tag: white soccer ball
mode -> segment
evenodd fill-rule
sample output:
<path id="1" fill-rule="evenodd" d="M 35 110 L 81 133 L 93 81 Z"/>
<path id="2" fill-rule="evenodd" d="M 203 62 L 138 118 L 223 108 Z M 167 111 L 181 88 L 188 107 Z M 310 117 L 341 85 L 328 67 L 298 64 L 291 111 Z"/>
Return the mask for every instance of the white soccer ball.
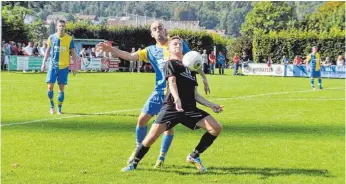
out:
<path id="1" fill-rule="evenodd" d="M 183 65 L 188 68 L 192 71 L 196 71 L 200 69 L 202 66 L 202 58 L 200 53 L 196 51 L 189 51 L 191 52 L 187 52 L 183 57 Z"/>

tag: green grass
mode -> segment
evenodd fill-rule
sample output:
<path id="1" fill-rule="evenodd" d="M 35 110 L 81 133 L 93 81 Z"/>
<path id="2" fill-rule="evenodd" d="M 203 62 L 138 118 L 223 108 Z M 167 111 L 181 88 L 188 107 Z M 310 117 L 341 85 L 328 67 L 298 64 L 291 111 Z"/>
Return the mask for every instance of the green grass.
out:
<path id="1" fill-rule="evenodd" d="M 202 174 L 197 173 L 194 167 L 185 162 L 185 157 L 197 144 L 204 130 L 191 131 L 179 124 L 175 129 L 175 137 L 167 157 L 165 170 L 152 169 L 158 155 L 161 140 L 156 141 L 135 172 L 121 173 L 120 169 L 126 165 L 126 161 L 135 146 L 135 126 L 140 110 L 153 89 L 154 81 L 154 73 L 81 73 L 74 77 L 70 76 L 68 85 L 65 92 L 64 115 L 49 115 L 45 74 L 2 73 L 1 116 L 2 124 L 1 183 L 161 183 L 187 184 L 196 183 L 313 183 L 344 183 L 345 177 L 345 79 L 323 79 L 325 90 L 310 91 L 309 78 L 293 78 L 250 76 L 231 76 L 231 70 L 226 70 L 226 76 L 208 75 L 212 94 L 205 97 L 215 102 L 225 105 L 225 111 L 220 114 L 212 114 L 224 127 L 223 131 L 215 142 L 201 157 L 209 172 Z M 200 94 L 204 92 L 202 83 L 199 87 Z M 27 124 L 5 125 L 23 122 Z M 55 87 L 55 99 L 58 97 Z M 210 109 L 202 108 L 211 113 Z M 122 110 L 130 111 L 118 112 Z"/>

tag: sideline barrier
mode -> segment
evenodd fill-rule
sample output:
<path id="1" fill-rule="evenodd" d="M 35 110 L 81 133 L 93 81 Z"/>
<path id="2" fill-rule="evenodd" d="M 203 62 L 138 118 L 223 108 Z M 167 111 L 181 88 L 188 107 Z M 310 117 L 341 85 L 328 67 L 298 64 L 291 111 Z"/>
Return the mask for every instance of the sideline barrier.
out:
<path id="1" fill-rule="evenodd" d="M 119 70 L 119 66 L 120 60 L 116 58 L 115 59 L 103 58 L 78 58 L 77 61 L 77 69 L 82 70 L 106 70 L 115 71 Z M 40 70 L 43 58 L 44 57 L 36 56 L 15 56 L 11 55 L 9 59 L 9 65 L 8 70 L 11 71 L 32 70 Z M 47 70 L 49 66 L 49 62 L 47 62 L 46 66 L 46 70 Z M 70 64 L 70 68 L 74 67 Z M 46 60 L 48 61 L 51 59 L 49 58 Z"/>
<path id="2" fill-rule="evenodd" d="M 243 74 L 248 75 L 256 75 L 277 76 L 284 76 L 305 77 L 309 77 L 310 73 L 311 72 L 307 72 L 306 67 L 305 65 L 290 65 L 272 64 L 269 66 L 266 64 L 264 64 L 250 63 L 245 65 L 243 63 L 242 68 Z M 321 76 L 327 78 L 345 78 L 346 76 L 346 66 L 340 66 L 333 65 L 329 66 L 321 66 Z"/>

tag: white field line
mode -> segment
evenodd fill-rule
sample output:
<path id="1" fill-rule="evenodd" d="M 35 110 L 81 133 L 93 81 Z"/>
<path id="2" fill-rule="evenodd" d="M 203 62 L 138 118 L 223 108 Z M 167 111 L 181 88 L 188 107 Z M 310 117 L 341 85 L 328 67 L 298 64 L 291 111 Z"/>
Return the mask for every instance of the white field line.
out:
<path id="1" fill-rule="evenodd" d="M 295 91 L 287 92 L 282 92 L 268 93 L 252 95 L 242 96 L 235 97 L 229 98 L 222 98 L 212 99 L 212 101 L 215 100 L 227 100 L 240 99 L 244 99 L 256 97 L 265 96 L 277 95 L 284 94 L 297 93 L 312 92 L 311 88 L 310 90 Z M 88 115 L 74 115 L 72 116 L 66 116 L 54 118 L 41 119 L 23 122 L 14 123 L 6 124 L 2 124 L 1 127 L 6 126 L 18 125 L 34 123 L 45 121 L 58 120 L 62 119 L 66 119 L 84 116 L 90 116 Z M 140 110 L 142 109 L 126 109 L 124 110 L 117 110 L 108 112 L 104 112 L 89 114 L 91 115 L 106 114 L 124 112 L 128 112 Z M 326 88 L 323 90 L 346 90 L 343 88 Z M 345 100 L 340 98 L 340 99 L 337 100 Z"/>
<path id="2" fill-rule="evenodd" d="M 309 90 L 294 91 L 286 92 L 280 92 L 268 93 L 252 95 L 242 96 L 235 97 L 229 98 L 223 98 L 211 99 L 211 101 L 216 100 L 214 101 L 223 100 L 227 100 L 240 99 L 244 99 L 256 97 L 267 96 L 277 95 L 286 94 L 299 93 L 314 92 L 316 92 L 311 89 Z M 322 90 L 346 90 L 343 88 L 325 88 Z M 320 90 L 315 90 L 318 91 Z"/>
<path id="3" fill-rule="evenodd" d="M 45 121 L 58 120 L 62 119 L 66 119 L 78 117 L 85 116 L 95 115 L 104 114 L 117 113 L 124 112 L 128 112 L 142 110 L 140 109 L 127 109 L 123 110 L 118 110 L 107 112 L 103 112 L 95 113 L 88 115 L 78 115 L 66 116 L 54 118 L 41 119 L 29 121 L 24 122 L 12 123 L 8 124 L 4 124 L 0 125 L 3 126 L 1 127 L 6 126 L 18 125 L 34 123 Z"/>

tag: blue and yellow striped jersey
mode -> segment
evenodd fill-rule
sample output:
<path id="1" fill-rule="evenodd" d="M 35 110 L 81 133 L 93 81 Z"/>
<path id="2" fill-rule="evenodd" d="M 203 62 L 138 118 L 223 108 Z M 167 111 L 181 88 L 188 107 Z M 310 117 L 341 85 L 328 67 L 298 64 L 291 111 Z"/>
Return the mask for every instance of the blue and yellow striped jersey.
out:
<path id="1" fill-rule="evenodd" d="M 313 68 L 315 71 L 319 71 L 320 69 L 320 54 L 318 53 L 314 54 L 312 53 L 307 56 L 307 61 L 309 64 L 312 70 Z"/>
<path id="2" fill-rule="evenodd" d="M 68 67 L 70 63 L 70 49 L 74 49 L 75 47 L 74 42 L 72 37 L 66 34 L 65 33 L 63 37 L 59 37 L 56 33 L 51 35 L 50 35 L 47 42 L 48 47 L 50 47 L 50 51 L 51 63 L 50 67 L 54 68 L 63 69 Z"/>
<path id="3" fill-rule="evenodd" d="M 159 44 L 149 46 L 144 49 L 137 52 L 137 53 L 139 57 L 139 61 L 150 62 L 155 71 L 156 78 L 155 87 L 155 91 L 159 94 L 164 94 L 164 91 L 166 87 L 165 75 L 163 70 L 164 66 L 164 62 L 168 60 L 169 58 L 169 53 L 167 48 L 168 44 L 167 42 L 164 46 Z M 190 51 L 189 47 L 188 47 L 186 42 L 183 41 L 183 54 L 184 54 Z"/>

